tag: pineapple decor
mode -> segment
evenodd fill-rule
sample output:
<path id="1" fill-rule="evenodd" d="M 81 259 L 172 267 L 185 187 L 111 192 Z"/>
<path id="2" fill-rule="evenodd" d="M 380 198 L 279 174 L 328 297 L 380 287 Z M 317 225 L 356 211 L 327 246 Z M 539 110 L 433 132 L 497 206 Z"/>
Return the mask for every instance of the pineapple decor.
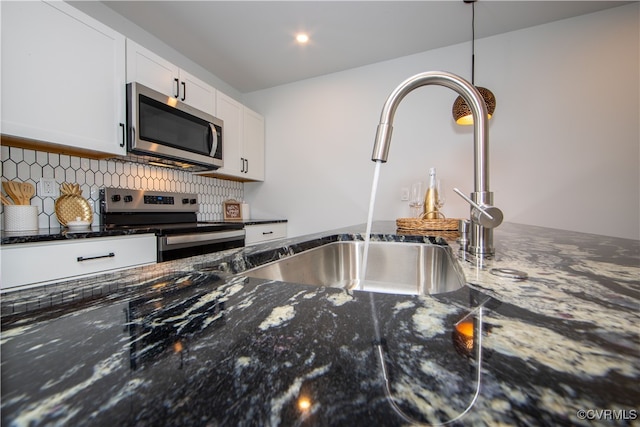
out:
<path id="1" fill-rule="evenodd" d="M 79 184 L 62 183 L 60 189 L 61 196 L 55 201 L 55 213 L 58 220 L 65 227 L 69 221 L 88 221 L 90 224 L 93 220 L 93 214 L 91 206 L 88 202 L 82 195 Z"/>

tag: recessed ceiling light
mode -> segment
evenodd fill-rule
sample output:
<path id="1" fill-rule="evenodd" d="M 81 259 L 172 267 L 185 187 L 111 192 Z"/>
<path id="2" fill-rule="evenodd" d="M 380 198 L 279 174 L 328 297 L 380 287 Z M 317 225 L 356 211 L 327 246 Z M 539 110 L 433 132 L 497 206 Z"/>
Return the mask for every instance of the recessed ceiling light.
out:
<path id="1" fill-rule="evenodd" d="M 296 39 L 297 43 L 301 44 L 305 44 L 308 43 L 309 39 L 309 36 L 305 33 L 299 33 L 296 35 Z"/>

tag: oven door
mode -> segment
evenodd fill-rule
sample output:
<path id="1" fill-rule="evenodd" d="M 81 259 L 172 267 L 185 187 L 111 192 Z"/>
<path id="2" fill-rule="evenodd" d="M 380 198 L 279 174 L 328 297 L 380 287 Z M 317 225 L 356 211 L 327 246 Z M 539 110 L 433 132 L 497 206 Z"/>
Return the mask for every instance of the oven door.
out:
<path id="1" fill-rule="evenodd" d="M 214 252 L 241 247 L 245 246 L 245 229 L 237 230 L 191 233 L 187 234 L 175 234 L 158 236 L 158 262 L 173 260 L 197 255 L 201 255 Z"/>

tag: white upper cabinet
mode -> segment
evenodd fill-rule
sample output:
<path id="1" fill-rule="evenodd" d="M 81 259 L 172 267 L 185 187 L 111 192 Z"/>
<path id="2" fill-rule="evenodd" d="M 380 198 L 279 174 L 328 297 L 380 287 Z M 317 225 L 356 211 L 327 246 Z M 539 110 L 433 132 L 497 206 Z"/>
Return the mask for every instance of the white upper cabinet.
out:
<path id="1" fill-rule="evenodd" d="M 213 87 L 138 44 L 128 39 L 127 44 L 127 82 L 137 82 L 166 95 L 178 99 L 188 105 L 215 116 L 216 110 L 216 91 Z"/>
<path id="2" fill-rule="evenodd" d="M 217 99 L 217 117 L 224 121 L 223 132 L 223 167 L 216 170 L 216 173 L 232 176 L 242 176 L 242 154 L 243 114 L 243 105 L 221 92 L 218 92 Z"/>
<path id="3" fill-rule="evenodd" d="M 2 134 L 116 155 L 125 154 L 125 37 L 63 2 L 28 2 L 1 2 L 1 64 Z"/>
<path id="4" fill-rule="evenodd" d="M 184 102 L 200 110 L 216 116 L 216 91 L 214 88 L 183 70 L 180 70 L 179 78 L 180 84 L 179 93 L 180 91 L 179 99 Z"/>
<path id="5" fill-rule="evenodd" d="M 243 113 L 243 158 L 245 162 L 244 169 L 241 169 L 245 174 L 248 179 L 256 181 L 264 181 L 264 175 L 265 171 L 264 166 L 265 159 L 264 152 L 264 117 L 244 106 Z"/>
<path id="6" fill-rule="evenodd" d="M 238 179 L 244 181 L 264 181 L 264 118 L 235 100 L 218 91 L 217 98 L 217 117 L 224 121 L 224 131 L 223 135 L 224 147 L 223 153 L 224 167 L 216 170 L 214 174 Z"/>
<path id="7" fill-rule="evenodd" d="M 136 81 L 154 90 L 172 97 L 178 97 L 179 82 L 175 81 L 179 76 L 179 67 L 178 67 L 132 41 L 127 38 L 127 59 L 126 64 L 127 74 L 127 83 Z"/>

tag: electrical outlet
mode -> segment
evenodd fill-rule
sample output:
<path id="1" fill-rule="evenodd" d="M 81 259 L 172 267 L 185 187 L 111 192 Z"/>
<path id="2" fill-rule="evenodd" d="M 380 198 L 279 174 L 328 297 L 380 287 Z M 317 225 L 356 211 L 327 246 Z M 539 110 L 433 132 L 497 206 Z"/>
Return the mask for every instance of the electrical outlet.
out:
<path id="1" fill-rule="evenodd" d="M 409 201 L 409 188 L 405 187 L 401 188 L 401 201 Z"/>
<path id="2" fill-rule="evenodd" d="M 44 197 L 55 197 L 58 195 L 57 186 L 55 179 L 47 178 L 41 178 L 39 182 L 39 196 Z"/>

